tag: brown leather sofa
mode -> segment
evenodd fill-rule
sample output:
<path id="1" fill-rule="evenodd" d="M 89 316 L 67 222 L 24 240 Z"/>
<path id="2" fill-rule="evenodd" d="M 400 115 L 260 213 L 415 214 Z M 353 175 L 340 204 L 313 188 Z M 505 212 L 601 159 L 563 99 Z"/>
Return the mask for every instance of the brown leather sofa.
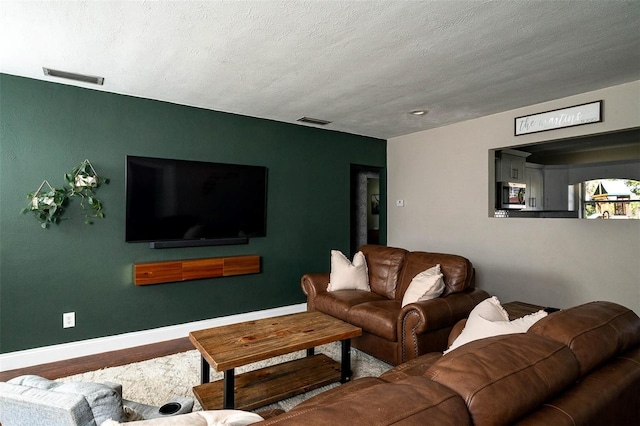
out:
<path id="1" fill-rule="evenodd" d="M 362 335 L 352 340 L 352 346 L 393 365 L 397 365 L 425 353 L 443 351 L 447 346 L 447 340 L 453 326 L 460 320 L 467 317 L 470 311 L 480 302 L 490 296 L 485 291 L 475 288 L 475 276 L 473 266 L 469 260 L 459 255 L 410 251 L 404 249 L 374 245 L 366 245 L 360 248 L 366 259 L 371 291 L 349 290 L 327 291 L 330 273 L 311 273 L 303 276 L 301 282 L 303 291 L 307 296 L 307 310 L 318 310 L 362 328 Z M 414 276 L 438 264 L 442 265 L 441 270 L 444 276 L 445 289 L 441 296 L 435 299 L 413 303 L 401 308 L 404 295 Z"/>
<path id="2" fill-rule="evenodd" d="M 320 394 L 300 404 L 289 411 L 255 424 L 266 425 L 427 425 L 573 425 L 640 425 L 640 318 L 631 310 L 611 302 L 594 302 L 550 314 L 533 325 L 526 333 L 497 336 L 471 342 L 446 354 L 432 353 L 415 358 L 392 369 L 378 378 L 361 378 Z"/>

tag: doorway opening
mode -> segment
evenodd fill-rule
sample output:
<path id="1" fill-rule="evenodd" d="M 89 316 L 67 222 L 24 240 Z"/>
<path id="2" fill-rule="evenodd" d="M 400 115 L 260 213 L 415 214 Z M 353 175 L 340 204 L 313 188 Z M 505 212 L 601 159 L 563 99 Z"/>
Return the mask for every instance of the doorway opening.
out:
<path id="1" fill-rule="evenodd" d="M 363 244 L 380 244 L 381 210 L 384 210 L 384 199 L 380 176 L 382 168 L 376 167 L 351 164 L 351 200 L 350 215 L 351 219 L 350 236 L 350 246 L 352 256 Z"/>

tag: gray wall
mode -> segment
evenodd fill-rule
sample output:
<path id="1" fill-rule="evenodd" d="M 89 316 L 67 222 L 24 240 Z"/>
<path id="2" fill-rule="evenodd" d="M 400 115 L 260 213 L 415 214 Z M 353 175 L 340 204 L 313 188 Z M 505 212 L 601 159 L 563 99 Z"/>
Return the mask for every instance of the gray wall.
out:
<path id="1" fill-rule="evenodd" d="M 640 220 L 601 220 L 518 218 L 504 219 L 489 217 L 488 211 L 493 196 L 489 179 L 493 174 L 493 161 L 488 159 L 488 150 L 521 144 L 640 127 L 640 81 L 502 113 L 432 130 L 394 138 L 388 141 L 388 244 L 416 250 L 457 253 L 468 257 L 476 267 L 478 285 L 504 301 L 518 300 L 561 308 L 596 300 L 607 300 L 623 304 L 640 314 Z M 600 100 L 604 100 L 604 122 L 517 137 L 513 135 L 514 117 Z M 396 199 L 405 199 L 405 207 L 395 207 Z"/>

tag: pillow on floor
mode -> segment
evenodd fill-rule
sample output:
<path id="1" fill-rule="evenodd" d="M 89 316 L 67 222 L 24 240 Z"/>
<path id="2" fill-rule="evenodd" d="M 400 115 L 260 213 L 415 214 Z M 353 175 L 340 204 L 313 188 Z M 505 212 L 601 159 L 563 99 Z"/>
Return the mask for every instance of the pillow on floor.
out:
<path id="1" fill-rule="evenodd" d="M 23 375 L 10 380 L 7 382 L 16 385 L 22 386 L 25 392 L 29 392 L 30 389 L 37 389 L 65 394 L 77 395 L 83 397 L 86 401 L 91 411 L 97 425 L 108 419 L 115 419 L 121 421 L 126 420 L 126 417 L 121 397 L 117 390 L 107 385 L 99 383 L 83 382 L 63 382 L 51 380 L 39 376 L 31 375 Z"/>
<path id="2" fill-rule="evenodd" d="M 445 286 L 439 264 L 420 273 L 413 278 L 403 297 L 402 303 L 402 307 L 408 304 L 420 301 L 433 299 L 438 297 L 443 293 Z"/>
<path id="3" fill-rule="evenodd" d="M 548 314 L 544 310 L 510 321 L 507 313 L 501 305 L 498 299 L 494 296 L 478 304 L 470 313 L 463 330 L 448 349 L 443 353 L 445 354 L 469 342 L 489 337 L 500 335 L 518 333 L 524 333 L 536 322 Z"/>
<path id="4" fill-rule="evenodd" d="M 331 250 L 331 264 L 330 281 L 327 288 L 329 292 L 338 290 L 353 289 L 370 291 L 368 276 L 368 271 L 365 257 L 361 250 L 354 255 L 353 263 L 341 252 L 337 250 Z"/>

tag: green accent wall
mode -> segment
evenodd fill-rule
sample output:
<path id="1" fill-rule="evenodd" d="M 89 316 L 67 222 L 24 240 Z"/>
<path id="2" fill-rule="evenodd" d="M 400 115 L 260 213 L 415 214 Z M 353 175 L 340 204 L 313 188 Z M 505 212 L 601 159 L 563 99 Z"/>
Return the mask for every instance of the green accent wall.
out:
<path id="1" fill-rule="evenodd" d="M 8 75 L 0 73 L 0 353 L 9 352 L 143 330 L 305 302 L 299 283 L 304 272 L 329 271 L 329 252 L 333 248 L 349 252 L 350 230 L 350 166 L 356 164 L 382 168 L 381 183 L 385 189 L 386 140 L 178 105 Z M 124 243 L 125 213 L 125 155 L 147 156 L 268 166 L 269 172 L 267 237 L 251 239 L 247 245 L 152 250 L 145 244 Z M 31 215 L 19 213 L 28 203 L 27 193 L 35 191 L 45 178 L 57 188 L 64 185 L 64 174 L 87 157 L 100 175 L 112 180 L 96 193 L 104 204 L 105 219 L 85 226 L 77 200 L 73 200 L 62 223 L 45 231 Z M 146 286 L 133 286 L 132 264 L 138 262 L 229 256 L 255 254 L 262 256 L 261 274 Z M 62 329 L 62 313 L 76 311 L 76 328 Z M 381 239 L 385 242 L 386 202 L 382 190 Z"/>

